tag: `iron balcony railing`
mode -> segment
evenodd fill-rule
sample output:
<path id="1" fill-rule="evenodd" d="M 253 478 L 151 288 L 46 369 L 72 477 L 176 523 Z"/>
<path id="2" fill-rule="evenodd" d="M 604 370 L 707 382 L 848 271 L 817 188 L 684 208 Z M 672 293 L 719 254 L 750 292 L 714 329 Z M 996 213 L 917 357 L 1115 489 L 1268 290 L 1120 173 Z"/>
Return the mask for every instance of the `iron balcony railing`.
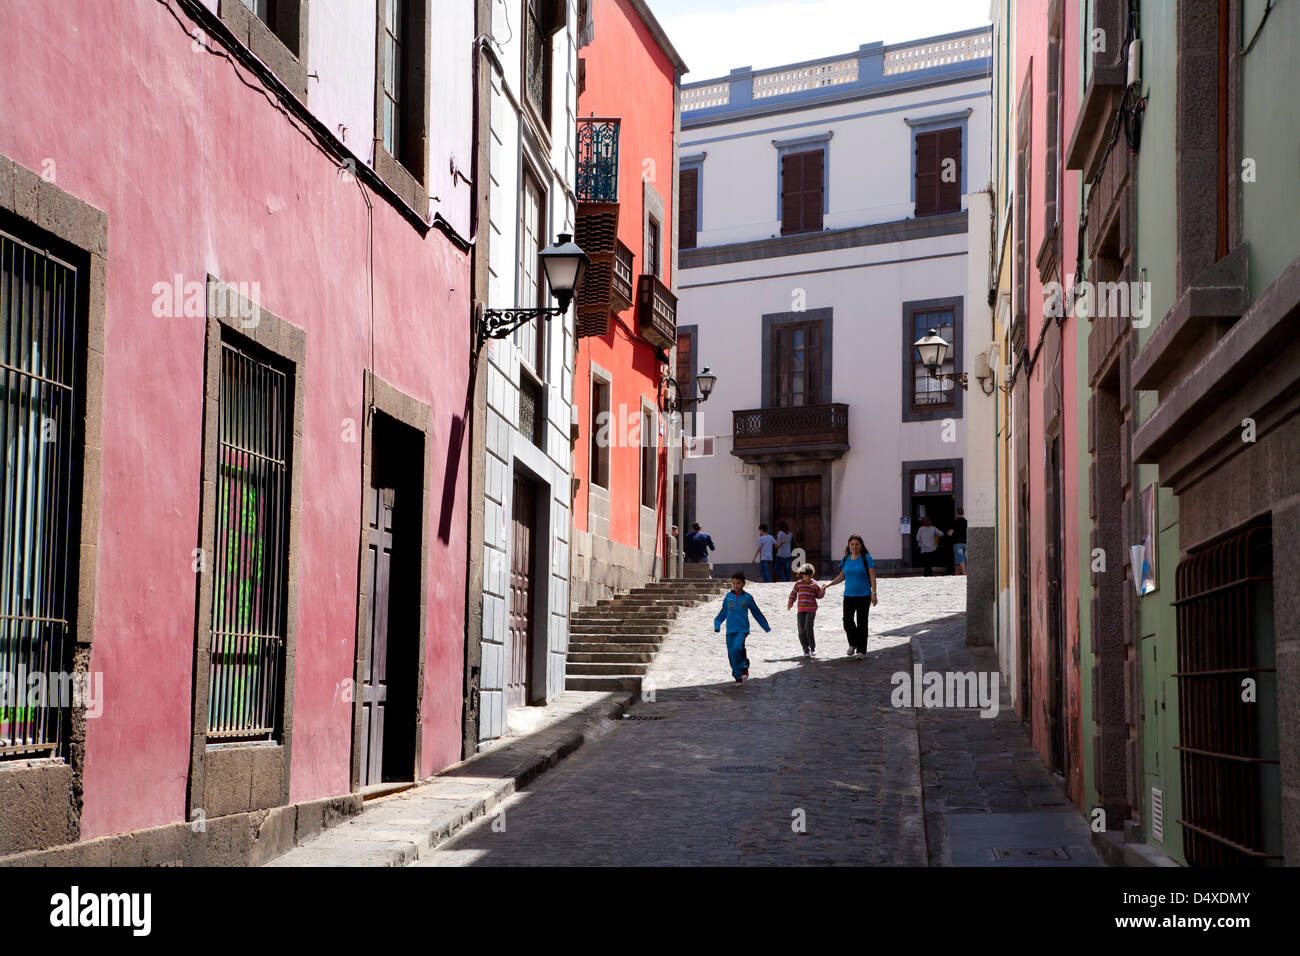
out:
<path id="1" fill-rule="evenodd" d="M 594 118 L 581 118 L 577 122 L 577 171 L 576 190 L 578 202 L 601 203 L 613 203 L 618 201 L 618 159 L 620 119 Z"/>
<path id="2" fill-rule="evenodd" d="M 676 296 L 655 275 L 643 275 L 639 278 L 637 292 L 637 320 L 640 334 L 649 342 L 666 350 L 674 348 L 676 344 Z"/>
<path id="3" fill-rule="evenodd" d="M 803 446 L 848 446 L 848 405 L 840 403 L 830 404 L 791 406 L 733 411 L 733 451 Z"/>
<path id="4" fill-rule="evenodd" d="M 77 401 L 82 385 L 78 369 L 79 327 L 78 273 L 75 267 L 0 231 L 0 378 L 4 399 L 0 411 L 0 454 L 4 454 L 0 489 L 0 758 L 67 757 L 67 735 L 77 686 L 71 672 L 71 623 L 76 575 L 77 511 L 74 507 L 81 438 L 77 426 Z"/>

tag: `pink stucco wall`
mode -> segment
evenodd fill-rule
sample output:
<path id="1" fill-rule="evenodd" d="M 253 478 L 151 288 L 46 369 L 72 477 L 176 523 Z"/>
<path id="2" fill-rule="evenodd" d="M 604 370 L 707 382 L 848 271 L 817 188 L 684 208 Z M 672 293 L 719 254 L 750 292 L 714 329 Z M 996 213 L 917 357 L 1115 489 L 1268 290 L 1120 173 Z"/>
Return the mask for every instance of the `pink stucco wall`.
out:
<path id="1" fill-rule="evenodd" d="M 1044 417 L 1044 392 L 1052 386 L 1045 353 L 1037 352 L 1044 332 L 1044 286 L 1034 262 L 1045 235 L 1048 61 L 1048 0 L 1021 0 L 1015 6 L 1016 68 L 1012 102 L 1018 102 L 1028 72 L 1032 71 L 1031 162 L 1028 251 L 1029 267 L 1027 346 L 1036 359 L 1028 384 L 1029 426 L 1027 457 L 1030 491 L 1029 531 L 1030 593 L 1030 700 L 1033 744 L 1044 760 L 1049 759 L 1051 747 L 1048 716 L 1050 672 L 1048 666 L 1049 621 L 1047 528 L 1044 520 L 1046 435 Z M 1063 389 L 1060 449 L 1062 455 L 1064 531 L 1063 616 L 1065 624 L 1065 712 L 1067 743 L 1067 790 L 1076 804 L 1082 801 L 1081 683 L 1076 658 L 1080 636 L 1079 582 L 1086 570 L 1078 567 L 1080 468 L 1078 452 L 1079 428 L 1086 428 L 1073 399 L 1086 384 L 1077 381 L 1076 317 L 1070 316 L 1060 328 Z M 1059 150 L 1061 167 L 1078 112 L 1078 0 L 1063 3 L 1061 48 L 1065 67 L 1061 88 L 1063 104 Z M 1074 273 L 1077 253 L 1079 171 L 1063 170 L 1059 216 L 1061 223 L 1061 274 L 1052 278 L 1069 288 L 1065 277 Z"/>
<path id="2" fill-rule="evenodd" d="M 183 820 L 189 768 L 196 578 L 190 566 L 198 535 L 204 381 L 204 319 L 153 316 L 154 284 L 174 277 L 201 282 L 209 271 L 230 282 L 258 282 L 262 306 L 306 332 L 305 403 L 291 801 L 348 791 L 352 712 L 341 691 L 354 669 L 362 443 L 344 441 L 346 421 L 364 422 L 362 382 L 370 354 L 367 209 L 358 185 L 339 176 L 331 160 L 265 99 L 253 77 L 218 56 L 196 50 L 166 6 L 141 0 L 27 0 L 6 5 L 0 51 L 0 153 L 35 171 L 53 168 L 57 186 L 107 213 L 109 233 L 100 529 L 92 671 L 103 672 L 104 714 L 87 722 L 82 837 Z M 374 196 L 374 371 L 433 409 L 429 576 L 422 770 L 428 774 L 460 758 L 467 463 L 462 433 L 468 362 L 469 260 L 439 231 L 422 236 L 385 199 Z"/>

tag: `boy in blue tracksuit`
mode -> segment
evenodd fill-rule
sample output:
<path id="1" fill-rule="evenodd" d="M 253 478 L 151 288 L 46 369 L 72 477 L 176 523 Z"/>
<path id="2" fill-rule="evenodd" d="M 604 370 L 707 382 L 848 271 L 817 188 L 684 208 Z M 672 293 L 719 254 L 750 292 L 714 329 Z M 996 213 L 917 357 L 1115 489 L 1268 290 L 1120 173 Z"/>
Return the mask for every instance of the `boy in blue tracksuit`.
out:
<path id="1" fill-rule="evenodd" d="M 770 627 L 754 600 L 744 589 L 746 581 L 743 573 L 738 572 L 731 577 L 731 590 L 724 598 L 722 608 L 715 618 L 715 634 L 719 631 L 724 620 L 727 625 L 726 645 L 733 676 L 738 684 L 748 678 L 749 663 L 745 651 L 745 643 L 750 630 L 749 617 L 751 613 L 766 633 L 771 631 Z"/>

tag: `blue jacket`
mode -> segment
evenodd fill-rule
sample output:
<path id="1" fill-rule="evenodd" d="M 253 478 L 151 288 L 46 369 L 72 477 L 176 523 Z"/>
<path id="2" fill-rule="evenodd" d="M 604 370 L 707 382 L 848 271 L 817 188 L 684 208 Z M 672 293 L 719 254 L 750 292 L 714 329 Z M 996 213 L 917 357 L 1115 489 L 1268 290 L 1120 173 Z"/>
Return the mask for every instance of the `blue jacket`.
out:
<path id="1" fill-rule="evenodd" d="M 721 624 L 726 621 L 728 633 L 750 633 L 749 618 L 750 613 L 766 632 L 772 630 L 750 594 L 745 591 L 739 594 L 729 591 L 724 598 L 721 610 L 715 618 L 715 632 L 720 630 Z"/>

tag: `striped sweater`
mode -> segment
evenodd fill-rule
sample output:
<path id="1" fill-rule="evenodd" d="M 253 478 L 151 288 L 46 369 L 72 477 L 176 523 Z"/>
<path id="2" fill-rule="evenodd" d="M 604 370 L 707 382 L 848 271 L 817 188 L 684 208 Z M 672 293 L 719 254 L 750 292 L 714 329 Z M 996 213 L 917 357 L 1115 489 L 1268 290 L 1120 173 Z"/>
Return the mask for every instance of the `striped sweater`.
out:
<path id="1" fill-rule="evenodd" d="M 815 581 L 808 582 L 796 581 L 790 595 L 790 603 L 797 601 L 797 608 L 798 612 L 814 611 L 818 609 L 818 598 L 823 597 L 825 592 Z"/>

